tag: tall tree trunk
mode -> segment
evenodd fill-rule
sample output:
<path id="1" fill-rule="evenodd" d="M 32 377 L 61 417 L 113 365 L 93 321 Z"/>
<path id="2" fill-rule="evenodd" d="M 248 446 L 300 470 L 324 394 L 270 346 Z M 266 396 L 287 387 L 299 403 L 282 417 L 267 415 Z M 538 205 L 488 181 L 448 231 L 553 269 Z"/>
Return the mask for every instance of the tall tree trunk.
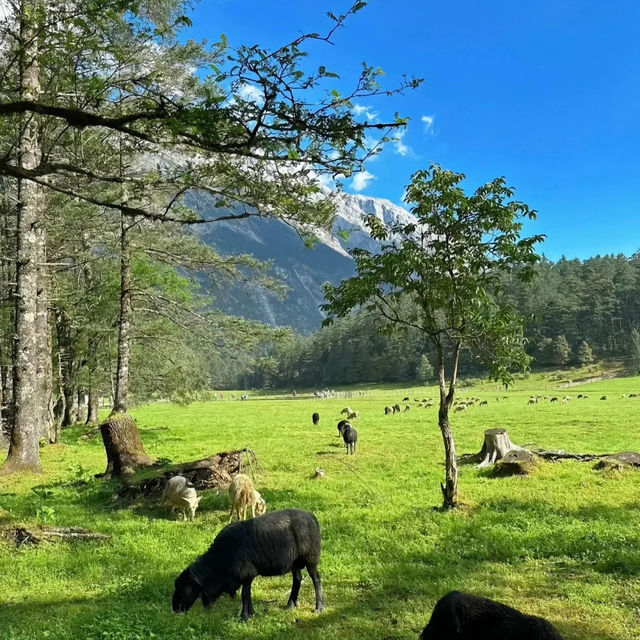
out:
<path id="1" fill-rule="evenodd" d="M 98 385 L 98 364 L 97 353 L 99 346 L 99 337 L 89 334 L 87 342 L 87 357 L 88 379 L 88 400 L 86 425 L 93 425 L 97 424 L 99 418 L 98 414 L 99 406 L 100 391 Z"/>
<path id="2" fill-rule="evenodd" d="M 92 383 L 89 389 L 87 415 L 86 425 L 88 426 L 97 424 L 99 419 L 99 402 L 100 394 L 98 388 Z"/>
<path id="3" fill-rule="evenodd" d="M 8 456 L 3 468 L 4 472 L 22 469 L 40 471 L 39 441 L 43 430 L 44 401 L 38 382 L 38 328 L 37 317 L 42 291 L 38 288 L 39 228 L 43 223 L 44 200 L 43 187 L 21 178 L 18 182 L 18 193 L 16 247 L 16 295 L 14 385 L 13 412 L 14 420 Z M 40 92 L 36 18 L 39 0 L 22 0 L 20 21 L 20 44 L 21 50 L 20 73 L 21 97 L 25 100 L 38 100 Z M 30 114 L 23 119 L 19 142 L 19 167 L 32 171 L 39 166 L 41 159 L 37 116 Z"/>
<path id="4" fill-rule="evenodd" d="M 70 323 L 67 314 L 62 310 L 58 310 L 56 314 L 56 325 L 62 392 L 64 400 L 64 409 L 62 419 L 62 427 L 67 427 L 75 424 L 77 416 L 77 369 L 74 355 Z"/>
<path id="5" fill-rule="evenodd" d="M 113 408 L 113 413 L 124 413 L 127 409 L 129 386 L 130 364 L 131 320 L 132 320 L 131 261 L 130 249 L 125 217 L 121 217 L 121 272 L 120 307 L 117 370 L 116 375 L 115 394 Z"/>
<path id="6" fill-rule="evenodd" d="M 442 344 L 437 344 L 437 353 L 439 368 L 439 382 L 440 400 L 438 422 L 442 434 L 445 450 L 445 483 L 441 485 L 443 497 L 443 509 L 451 509 L 457 507 L 458 485 L 458 466 L 454 439 L 449 420 L 449 411 L 454 399 L 458 360 L 457 354 L 449 390 L 447 393 L 443 348 Z"/>
<path id="7" fill-rule="evenodd" d="M 54 443 L 58 443 L 60 439 L 61 427 L 65 411 L 65 401 L 63 389 L 62 356 L 58 343 L 57 362 L 57 381 L 58 385 L 57 392 L 57 399 L 54 405 L 54 432 L 53 430 Z"/>
<path id="8" fill-rule="evenodd" d="M 41 233 L 38 241 L 42 267 L 39 272 L 38 285 L 40 295 L 36 321 L 38 334 L 37 339 L 37 374 L 38 392 L 41 397 L 41 437 L 52 443 L 53 419 L 53 374 L 51 353 L 52 349 L 50 316 L 48 306 L 46 267 L 43 265 L 46 261 L 45 233 Z"/>
<path id="9" fill-rule="evenodd" d="M 83 423 L 86 421 L 87 407 L 88 402 L 87 395 L 85 389 L 78 388 L 77 393 L 77 402 L 76 423 Z"/>

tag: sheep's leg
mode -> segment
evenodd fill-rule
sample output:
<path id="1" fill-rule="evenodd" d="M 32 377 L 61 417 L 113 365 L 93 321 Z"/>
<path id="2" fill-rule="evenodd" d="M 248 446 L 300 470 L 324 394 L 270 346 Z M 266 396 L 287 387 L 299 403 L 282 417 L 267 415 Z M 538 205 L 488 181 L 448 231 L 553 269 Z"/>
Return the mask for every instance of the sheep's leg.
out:
<path id="1" fill-rule="evenodd" d="M 291 593 L 289 600 L 287 604 L 287 608 L 293 608 L 298 606 L 298 598 L 302 580 L 302 575 L 300 567 L 294 567 L 292 571 L 293 580 Z"/>
<path id="2" fill-rule="evenodd" d="M 254 615 L 254 611 L 251 594 L 251 590 L 252 578 L 242 585 L 242 609 L 241 618 L 246 621 L 252 616 Z"/>
<path id="3" fill-rule="evenodd" d="M 316 604 L 316 613 L 322 613 L 324 609 L 323 595 L 322 590 L 321 579 L 316 565 L 307 565 L 307 570 L 312 580 L 315 592 Z"/>
<path id="4" fill-rule="evenodd" d="M 251 506 L 252 518 L 255 518 L 255 503 L 252 503 Z"/>
<path id="5" fill-rule="evenodd" d="M 228 523 L 232 523 L 231 522 L 233 518 L 234 509 L 234 505 L 232 505 Z"/>

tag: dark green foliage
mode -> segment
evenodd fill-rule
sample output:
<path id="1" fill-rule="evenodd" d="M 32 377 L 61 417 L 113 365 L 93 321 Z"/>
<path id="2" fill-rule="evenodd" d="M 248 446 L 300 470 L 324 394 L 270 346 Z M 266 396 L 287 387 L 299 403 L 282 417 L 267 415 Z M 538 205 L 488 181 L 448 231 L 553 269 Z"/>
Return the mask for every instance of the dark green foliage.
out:
<path id="1" fill-rule="evenodd" d="M 551 350 L 552 354 L 552 364 L 559 366 L 565 365 L 571 361 L 572 354 L 571 349 L 564 335 L 560 335 L 553 341 Z"/>
<path id="2" fill-rule="evenodd" d="M 428 356 L 423 354 L 420 359 L 420 363 L 418 367 L 417 374 L 417 380 L 422 383 L 425 384 L 432 380 L 434 376 L 434 370 L 430 360 Z"/>
<path id="3" fill-rule="evenodd" d="M 591 364 L 595 359 L 592 349 L 586 341 L 582 341 L 578 349 L 577 354 L 577 359 L 580 365 L 584 365 Z"/>

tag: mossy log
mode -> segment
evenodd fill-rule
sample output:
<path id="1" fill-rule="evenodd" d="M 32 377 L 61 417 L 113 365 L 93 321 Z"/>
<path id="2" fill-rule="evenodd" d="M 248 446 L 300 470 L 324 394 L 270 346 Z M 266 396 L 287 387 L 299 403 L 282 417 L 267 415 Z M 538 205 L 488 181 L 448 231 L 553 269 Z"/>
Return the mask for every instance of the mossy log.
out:
<path id="1" fill-rule="evenodd" d="M 534 471 L 537 464 L 537 458 L 530 450 L 519 448 L 507 452 L 506 455 L 496 462 L 492 470 L 493 477 L 505 477 L 517 475 L 529 475 Z"/>
<path id="2" fill-rule="evenodd" d="M 107 468 L 105 473 L 100 475 L 104 477 L 120 477 L 134 474 L 138 468 L 151 466 L 156 461 L 146 453 L 135 421 L 128 413 L 113 413 L 99 426 L 107 456 Z"/>
<path id="3" fill-rule="evenodd" d="M 640 469 L 640 453 L 636 452 L 623 452 L 610 455 L 599 461 L 594 467 L 596 470 L 621 470 L 631 468 Z"/>
<path id="4" fill-rule="evenodd" d="M 233 451 L 221 452 L 206 458 L 173 466 L 168 469 L 164 468 L 156 474 L 145 478 L 134 484 L 130 484 L 123 488 L 116 496 L 120 499 L 135 499 L 142 496 L 149 497 L 160 497 L 169 478 L 178 475 L 185 477 L 198 491 L 210 489 L 226 489 L 236 474 L 246 472 L 248 464 L 257 464 L 256 454 L 250 449 L 244 449 Z"/>
<path id="5" fill-rule="evenodd" d="M 527 451 L 511 442 L 506 430 L 501 428 L 493 428 L 485 431 L 484 436 L 484 442 L 481 451 L 476 455 L 479 461 L 478 468 L 483 468 L 493 464 L 505 457 L 510 451 Z"/>

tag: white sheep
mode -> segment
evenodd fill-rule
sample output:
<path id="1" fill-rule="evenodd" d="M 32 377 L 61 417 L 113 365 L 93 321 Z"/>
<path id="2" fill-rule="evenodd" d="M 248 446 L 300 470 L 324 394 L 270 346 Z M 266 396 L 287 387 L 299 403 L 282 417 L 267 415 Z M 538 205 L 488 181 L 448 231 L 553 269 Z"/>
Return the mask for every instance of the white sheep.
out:
<path id="1" fill-rule="evenodd" d="M 258 491 L 255 490 L 253 482 L 249 476 L 245 474 L 238 474 L 233 479 L 229 487 L 229 494 L 231 505 L 231 510 L 229 522 L 233 519 L 234 510 L 239 520 L 246 520 L 247 507 L 251 507 L 252 517 L 256 516 L 256 510 L 259 516 L 266 512 L 266 503 Z"/>
<path id="2" fill-rule="evenodd" d="M 176 508 L 179 508 L 185 520 L 190 516 L 191 520 L 195 519 L 195 514 L 201 498 L 197 493 L 195 488 L 187 479 L 179 475 L 171 478 L 166 483 L 161 502 L 170 504 L 172 513 L 174 513 Z"/>

